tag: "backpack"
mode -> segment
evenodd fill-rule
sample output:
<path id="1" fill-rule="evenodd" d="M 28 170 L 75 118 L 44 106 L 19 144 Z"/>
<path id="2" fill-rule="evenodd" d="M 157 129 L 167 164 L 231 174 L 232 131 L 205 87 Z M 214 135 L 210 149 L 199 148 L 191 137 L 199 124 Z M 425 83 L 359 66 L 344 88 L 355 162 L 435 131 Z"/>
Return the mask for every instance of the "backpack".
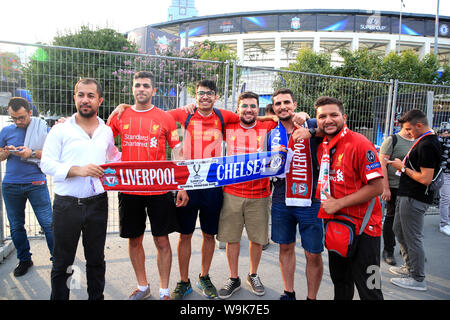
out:
<path id="1" fill-rule="evenodd" d="M 433 179 L 431 183 L 427 187 L 425 194 L 428 194 L 428 191 L 431 191 L 435 193 L 438 192 L 443 185 L 444 183 L 444 175 L 443 173 L 444 169 L 445 168 L 441 167 L 436 175 Z"/>
<path id="2" fill-rule="evenodd" d="M 221 142 L 222 155 L 225 155 L 226 153 L 226 145 L 225 141 L 226 135 L 225 124 L 223 116 L 218 108 L 213 108 L 213 112 L 217 115 L 221 123 L 222 131 L 222 144 Z M 187 118 L 184 124 L 184 134 L 186 134 L 187 128 L 188 125 L 193 114 L 189 113 Z M 194 114 L 197 109 L 196 107 L 194 110 Z"/>
<path id="3" fill-rule="evenodd" d="M 392 140 L 392 147 L 391 158 L 394 152 L 395 145 L 397 144 L 398 139 L 396 134 L 392 134 L 391 136 Z"/>
<path id="4" fill-rule="evenodd" d="M 434 177 L 431 182 L 427 187 L 425 191 L 425 194 L 428 194 L 429 191 L 432 191 L 434 193 L 438 192 L 443 185 L 444 183 L 444 175 L 443 173 L 445 168 L 444 167 L 440 167 L 437 173 Z M 414 167 L 412 166 L 411 162 L 409 162 L 413 170 L 416 171 Z"/>

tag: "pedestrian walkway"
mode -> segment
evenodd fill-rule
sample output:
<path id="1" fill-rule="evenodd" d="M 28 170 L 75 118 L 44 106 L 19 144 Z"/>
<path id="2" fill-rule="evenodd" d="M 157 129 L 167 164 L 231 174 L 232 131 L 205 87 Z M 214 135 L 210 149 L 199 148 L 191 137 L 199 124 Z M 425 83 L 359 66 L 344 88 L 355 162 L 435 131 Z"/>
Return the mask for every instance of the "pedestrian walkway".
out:
<path id="1" fill-rule="evenodd" d="M 439 232 L 439 215 L 427 215 L 425 219 L 424 238 L 427 261 L 425 267 L 428 290 L 421 292 L 398 288 L 390 283 L 389 279 L 394 276 L 388 272 L 388 265 L 382 262 L 381 266 L 382 288 L 385 300 L 450 300 L 450 257 L 448 253 L 450 238 Z M 12 275 L 17 262 L 14 250 L 0 265 L 0 300 L 48 300 L 50 295 L 50 277 L 51 265 L 45 240 L 36 239 L 30 241 L 34 265 L 25 276 L 16 278 Z M 136 281 L 128 255 L 128 241 L 112 233 L 107 238 L 105 251 L 106 261 L 106 277 L 105 300 L 125 300 L 136 287 Z M 241 251 L 239 273 L 242 280 L 242 288 L 232 296 L 229 300 L 278 300 L 283 288 L 278 259 L 278 245 L 271 243 L 267 250 L 263 251 L 259 272 L 260 277 L 266 289 L 266 294 L 260 298 L 251 293 L 245 281 L 249 268 L 248 243 L 245 233 L 241 242 Z M 156 253 L 151 234 L 146 232 L 144 240 L 147 272 L 152 294 L 151 300 L 159 299 L 159 279 L 156 263 Z M 76 287 L 71 291 L 71 300 L 87 300 L 84 258 L 81 241 L 80 241 L 75 262 L 75 271 L 71 284 Z M 204 300 L 203 296 L 195 284 L 200 270 L 200 261 L 201 231 L 196 229 L 193 238 L 190 271 L 190 278 L 193 285 L 193 291 L 185 300 Z M 228 277 L 228 268 L 225 249 L 216 249 L 210 275 L 218 290 Z M 298 239 L 296 248 L 297 264 L 295 276 L 295 289 L 298 301 L 306 299 L 305 258 Z M 333 298 L 333 287 L 329 274 L 327 252 L 326 249 L 322 255 L 324 263 L 324 273 L 318 296 L 319 300 L 329 300 Z M 176 249 L 178 234 L 172 234 L 170 238 L 173 252 L 173 263 L 170 281 L 170 291 L 174 289 L 179 276 Z M 402 261 L 397 247 L 395 253 L 397 261 Z M 356 289 L 354 299 L 359 299 Z"/>

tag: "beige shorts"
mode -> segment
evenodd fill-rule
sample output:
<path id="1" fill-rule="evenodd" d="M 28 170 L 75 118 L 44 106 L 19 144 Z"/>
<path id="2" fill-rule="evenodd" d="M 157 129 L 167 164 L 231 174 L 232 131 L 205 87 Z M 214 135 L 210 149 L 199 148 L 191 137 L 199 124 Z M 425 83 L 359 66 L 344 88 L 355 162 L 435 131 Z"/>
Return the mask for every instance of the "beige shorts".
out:
<path id="1" fill-rule="evenodd" d="M 270 196 L 263 198 L 253 199 L 238 197 L 224 192 L 224 198 L 222 208 L 220 215 L 217 239 L 223 242 L 240 242 L 244 225 L 246 229 L 249 240 L 262 245 L 266 244 L 268 240 L 268 235 Z"/>

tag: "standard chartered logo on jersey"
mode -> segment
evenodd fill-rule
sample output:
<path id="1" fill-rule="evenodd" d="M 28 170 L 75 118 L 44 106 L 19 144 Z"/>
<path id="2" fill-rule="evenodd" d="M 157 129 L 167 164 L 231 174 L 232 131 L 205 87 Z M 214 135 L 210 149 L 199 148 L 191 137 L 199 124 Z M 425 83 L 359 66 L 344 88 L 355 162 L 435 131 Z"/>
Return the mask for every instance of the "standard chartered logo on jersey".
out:
<path id="1" fill-rule="evenodd" d="M 125 146 L 130 147 L 134 147 L 157 148 L 158 146 L 158 141 L 156 137 L 149 138 L 149 136 L 145 136 L 137 134 L 135 135 L 128 134 L 124 134 L 124 138 L 122 143 L 125 148 Z"/>

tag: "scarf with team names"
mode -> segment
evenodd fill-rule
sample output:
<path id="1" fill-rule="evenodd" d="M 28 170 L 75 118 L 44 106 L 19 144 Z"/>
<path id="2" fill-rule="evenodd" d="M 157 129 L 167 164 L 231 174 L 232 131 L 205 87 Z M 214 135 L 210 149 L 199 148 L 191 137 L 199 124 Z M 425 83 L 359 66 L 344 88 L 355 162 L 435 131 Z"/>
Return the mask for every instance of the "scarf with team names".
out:
<path id="1" fill-rule="evenodd" d="M 269 150 L 273 150 L 278 147 L 281 146 L 287 147 L 292 156 L 289 159 L 287 167 L 286 174 L 280 177 L 285 177 L 285 204 L 288 206 L 297 206 L 304 207 L 311 206 L 312 201 L 311 201 L 313 186 L 313 176 L 312 157 L 309 139 L 303 139 L 297 142 L 292 139 L 292 134 L 288 142 L 287 130 L 286 130 L 280 121 L 277 127 L 271 131 L 268 141 L 269 146 Z"/>
<path id="2" fill-rule="evenodd" d="M 330 192 L 330 181 L 329 177 L 330 165 L 330 151 L 338 142 L 342 138 L 347 134 L 349 130 L 345 124 L 343 128 L 331 141 L 327 141 L 327 137 L 325 137 L 322 143 L 323 150 L 322 155 L 320 167 L 317 191 L 316 197 L 322 201 L 327 200 L 327 195 L 326 197 L 325 192 L 331 195 Z"/>
<path id="3" fill-rule="evenodd" d="M 265 178 L 281 174 L 284 170 L 287 155 L 283 152 L 260 152 L 262 153 L 242 154 L 232 156 L 189 160 L 159 161 L 129 161 L 103 164 L 104 176 L 100 179 L 106 191 L 137 192 L 153 192 L 204 189 Z"/>

